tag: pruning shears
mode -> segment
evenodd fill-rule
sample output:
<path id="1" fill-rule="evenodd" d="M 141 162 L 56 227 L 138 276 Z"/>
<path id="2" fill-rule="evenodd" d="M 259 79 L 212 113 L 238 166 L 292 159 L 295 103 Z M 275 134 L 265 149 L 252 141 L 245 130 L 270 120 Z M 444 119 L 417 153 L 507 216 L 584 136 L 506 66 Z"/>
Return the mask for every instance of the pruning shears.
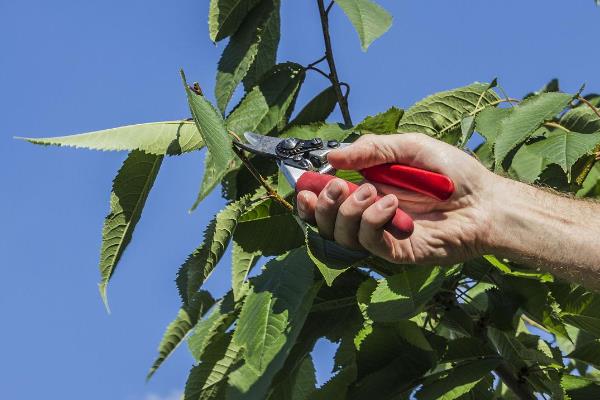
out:
<path id="1" fill-rule="evenodd" d="M 274 158 L 283 174 L 296 192 L 307 190 L 318 195 L 330 181 L 336 178 L 334 175 L 336 171 L 328 162 L 327 155 L 331 150 L 343 148 L 352 143 L 341 143 L 335 140 L 325 141 L 321 138 L 301 139 L 291 137 L 285 138 L 280 138 L 256 134 L 251 132 L 247 132 L 243 135 L 248 143 L 234 142 L 235 145 L 254 154 Z M 449 199 L 454 192 L 454 185 L 452 180 L 447 176 L 434 172 L 400 164 L 383 164 L 363 169 L 359 171 L 364 178 L 372 182 L 389 185 L 401 189 L 417 192 L 441 201 Z M 412 218 L 402 210 L 398 208 L 392 220 L 386 225 L 386 229 L 397 238 L 405 238 L 411 235 L 414 229 L 414 223 Z M 351 182 L 345 181 L 351 193 L 356 190 L 359 186 Z"/>

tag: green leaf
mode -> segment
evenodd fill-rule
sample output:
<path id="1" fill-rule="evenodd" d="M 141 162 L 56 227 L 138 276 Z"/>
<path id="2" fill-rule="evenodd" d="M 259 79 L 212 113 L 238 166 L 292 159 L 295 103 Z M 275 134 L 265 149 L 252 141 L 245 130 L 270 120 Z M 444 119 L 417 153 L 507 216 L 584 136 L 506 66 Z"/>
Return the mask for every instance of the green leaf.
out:
<path id="1" fill-rule="evenodd" d="M 274 130 L 282 130 L 288 122 L 287 120 L 292 110 L 299 89 L 305 77 L 305 70 L 301 65 L 293 63 L 283 63 L 275 66 L 263 76 L 259 84 L 248 91 L 244 97 L 228 117 L 228 127 L 238 133 L 249 130 L 264 134 L 267 134 Z"/>
<path id="2" fill-rule="evenodd" d="M 254 61 L 247 72 L 243 80 L 244 89 L 249 92 L 253 87 L 259 83 L 265 73 L 272 69 L 276 64 L 277 51 L 280 39 L 280 0 L 271 0 L 275 6 L 275 13 L 272 13 L 264 27 L 258 47 L 258 51 Z"/>
<path id="3" fill-rule="evenodd" d="M 179 311 L 174 321 L 171 322 L 167 328 L 159 345 L 158 351 L 159 355 L 153 364 L 146 378 L 150 379 L 163 362 L 172 353 L 198 321 L 214 303 L 214 300 L 208 291 L 199 291 L 192 299 L 188 305 L 182 307 Z"/>
<path id="4" fill-rule="evenodd" d="M 43 138 L 28 138 L 16 137 L 35 144 L 46 145 L 52 145 L 108 151 L 126 151 L 140 150 L 150 154 L 159 155 L 175 155 L 200 149 L 204 146 L 204 142 L 198 130 L 192 121 L 166 121 L 124 126 L 115 128 L 67 136 Z"/>
<path id="5" fill-rule="evenodd" d="M 480 360 L 464 363 L 447 370 L 431 375 L 416 394 L 417 400 L 453 400 L 464 394 L 472 390 L 479 381 L 500 364 L 501 359 L 488 359 L 486 360 Z"/>
<path id="6" fill-rule="evenodd" d="M 185 304 L 201 286 L 212 272 L 221 258 L 229 242 L 238 223 L 238 219 L 245 213 L 252 203 L 253 199 L 248 195 L 235 202 L 231 203 L 218 213 L 205 230 L 203 243 L 190 255 L 180 269 L 177 281 L 179 291 Z"/>
<path id="7" fill-rule="evenodd" d="M 233 342 L 243 348 L 245 363 L 229 376 L 228 400 L 233 400 L 253 398 L 260 399 L 264 398 L 274 377 L 284 364 L 289 353 L 296 341 L 321 284 L 313 284 L 313 265 L 302 250 L 295 250 L 286 255 L 270 261 L 262 274 L 253 280 L 253 288 L 247 296 L 239 318 Z"/>
<path id="8" fill-rule="evenodd" d="M 592 365 L 597 368 L 600 367 L 600 340 L 596 339 L 578 347 L 566 356 L 566 357 L 585 362 Z"/>
<path id="9" fill-rule="evenodd" d="M 334 0 L 339 5 L 350 20 L 360 38 L 362 50 L 366 51 L 371 43 L 382 35 L 391 27 L 392 21 L 392 16 L 383 8 L 371 0 Z"/>
<path id="10" fill-rule="evenodd" d="M 133 150 L 128 156 L 114 180 L 110 200 L 110 212 L 105 219 L 102 235 L 102 244 L 99 267 L 101 275 L 99 286 L 100 294 L 108 311 L 108 305 L 106 291 L 109 282 L 122 255 L 130 241 L 136 225 L 139 220 L 147 198 L 160 168 L 163 156 L 148 154 L 138 150 Z"/>
<path id="11" fill-rule="evenodd" d="M 600 398 L 600 383 L 590 379 L 566 374 L 562 376 L 561 385 L 571 400 L 588 400 Z"/>
<path id="12" fill-rule="evenodd" d="M 337 97 L 334 88 L 330 86 L 318 94 L 308 103 L 305 106 L 290 123 L 291 126 L 298 125 L 305 125 L 320 122 L 324 122 L 334 109 L 337 103 Z"/>
<path id="13" fill-rule="evenodd" d="M 241 303 L 236 303 L 233 298 L 233 294 L 230 290 L 226 295 L 215 304 L 210 311 L 208 316 L 198 321 L 191 335 L 188 340 L 188 347 L 196 361 L 200 361 L 204 359 L 204 353 L 208 345 L 215 341 L 227 331 L 235 320 L 241 308 Z"/>
<path id="14" fill-rule="evenodd" d="M 232 342 L 232 333 L 226 333 L 214 339 L 206 349 L 202 361 L 191 370 L 185 386 L 184 396 L 184 400 L 205 400 L 224 399 L 229 374 L 238 364 L 240 357 L 241 349 Z"/>
<path id="15" fill-rule="evenodd" d="M 530 183 L 536 180 L 539 176 L 549 165 L 554 164 L 558 165 L 567 175 L 569 181 L 571 181 L 573 165 L 584 156 L 592 154 L 597 145 L 600 144 L 600 133 L 586 134 L 557 130 L 548 138 L 521 147 L 514 156 L 511 167 L 520 179 Z"/>
<path id="16" fill-rule="evenodd" d="M 530 137 L 543 123 L 550 120 L 566 108 L 573 99 L 573 95 L 561 93 L 544 93 L 537 96 L 532 97 L 515 107 L 509 116 L 502 120 L 495 143 L 495 153 L 496 167 L 499 167 L 510 151 Z"/>
<path id="17" fill-rule="evenodd" d="M 457 141 L 461 133 L 461 121 L 467 116 L 474 116 L 487 107 L 498 104 L 500 100 L 488 83 L 474 83 L 467 86 L 434 94 L 416 103 L 405 112 L 398 127 L 398 132 L 402 133 L 411 132 L 418 132 L 441 138 L 451 142 Z"/>
<path id="18" fill-rule="evenodd" d="M 266 198 L 256 204 L 251 208 L 239 219 L 239 223 L 236 230 L 234 238 L 237 244 L 245 251 L 250 253 L 260 251 L 262 255 L 277 255 L 298 247 L 302 246 L 304 239 L 302 230 L 298 227 L 290 210 L 289 210 L 272 198 Z"/>
<path id="19" fill-rule="evenodd" d="M 215 108 L 204 97 L 193 92 L 188 86 L 183 71 L 181 71 L 182 78 L 187 95 L 190 108 L 195 124 L 211 154 L 215 167 L 219 170 L 225 170 L 229 168 L 236 159 L 236 157 L 232 149 L 232 140 L 228 133 L 223 120 L 221 116 Z"/>
<path id="20" fill-rule="evenodd" d="M 493 149 L 500 127 L 500 122 L 512 112 L 512 108 L 496 108 L 488 107 L 479 113 L 475 119 L 475 130 L 485 138 L 485 142 L 476 149 L 475 153 L 485 167 L 492 170 L 495 160 L 493 153 Z"/>
<path id="21" fill-rule="evenodd" d="M 209 17 L 208 22 L 210 39 L 214 42 L 219 41 L 226 37 L 234 34 L 245 19 L 250 10 L 262 1 L 260 0 L 211 0 L 209 8 Z"/>
<path id="22" fill-rule="evenodd" d="M 585 105 L 580 105 L 565 113 L 560 120 L 560 124 L 570 130 L 575 132 L 586 133 L 600 132 L 600 117 L 592 109 Z"/>
<path id="23" fill-rule="evenodd" d="M 233 244 L 232 257 L 232 287 L 234 299 L 237 301 L 241 300 L 242 295 L 245 291 L 245 283 L 247 276 L 250 271 L 256 264 L 262 255 L 259 251 L 253 252 L 245 252 L 241 246 L 234 242 Z"/>
<path id="24" fill-rule="evenodd" d="M 333 124 L 313 123 L 315 124 L 305 125 L 293 126 L 285 131 L 279 136 L 283 138 L 288 137 L 292 137 L 300 139 L 311 139 L 317 137 L 323 139 L 324 141 L 335 140 L 340 142 L 346 139 L 353 132 L 350 130 L 344 129 L 341 124 Z"/>
<path id="25" fill-rule="evenodd" d="M 312 263 L 302 250 L 295 250 L 287 255 L 281 256 L 267 264 L 263 273 L 253 280 L 251 291 L 247 296 L 241 311 L 233 341 L 245 350 L 244 355 L 247 364 L 260 371 L 264 371 L 267 366 L 285 343 L 285 332 L 290 322 L 301 306 L 300 302 L 313 283 Z"/>
<path id="26" fill-rule="evenodd" d="M 404 114 L 404 110 L 392 107 L 384 112 L 377 114 L 374 116 L 368 116 L 354 128 L 354 129 L 368 133 L 385 134 L 394 133 L 397 131 L 400 120 Z"/>
<path id="27" fill-rule="evenodd" d="M 269 396 L 268 400 L 308 400 L 311 395 L 315 390 L 316 381 L 314 364 L 310 355 L 307 355 L 301 362 L 292 374 L 288 375 L 286 379 L 280 384 L 276 388 L 273 393 Z"/>
<path id="28" fill-rule="evenodd" d="M 215 95 L 218 107 L 224 114 L 230 100 L 235 90 L 246 74 L 253 63 L 255 62 L 262 36 L 270 19 L 275 17 L 278 12 L 275 8 L 272 0 L 264 0 L 248 14 L 236 33 L 231 37 L 219 61 L 215 89 Z"/>
<path id="29" fill-rule="evenodd" d="M 204 173 L 198 194 L 196 199 L 189 211 L 191 212 L 195 210 L 200 203 L 211 193 L 214 188 L 220 184 L 226 175 L 240 166 L 241 162 L 239 159 L 235 158 L 229 168 L 224 170 L 217 168 L 213 157 L 209 151 L 207 151 L 204 161 Z"/>
<path id="30" fill-rule="evenodd" d="M 305 233 L 306 252 L 322 274 L 327 284 L 331 286 L 337 277 L 350 268 L 365 265 L 368 254 L 363 252 L 348 249 L 340 245 L 333 241 L 326 240 L 320 235 L 316 229 L 309 225 L 299 221 Z"/>
<path id="31" fill-rule="evenodd" d="M 447 348 L 441 361 L 445 363 L 454 363 L 475 360 L 485 358 L 490 358 L 497 357 L 497 353 L 484 342 L 478 338 L 470 337 L 465 337 L 452 340 L 447 343 Z"/>
<path id="32" fill-rule="evenodd" d="M 440 267 L 415 266 L 399 266 L 401 272 L 387 278 L 379 280 L 376 288 L 372 294 L 367 309 L 367 314 L 374 322 L 391 322 L 409 318 L 419 313 L 424 305 L 438 292 L 444 279 L 444 273 Z"/>

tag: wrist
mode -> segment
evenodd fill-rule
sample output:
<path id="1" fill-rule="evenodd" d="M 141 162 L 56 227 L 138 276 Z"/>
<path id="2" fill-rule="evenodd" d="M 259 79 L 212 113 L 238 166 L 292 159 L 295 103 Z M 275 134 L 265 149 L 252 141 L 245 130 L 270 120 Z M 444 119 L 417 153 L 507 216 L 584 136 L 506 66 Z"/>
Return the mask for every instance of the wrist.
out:
<path id="1" fill-rule="evenodd" d="M 482 247 L 485 254 L 494 254 L 509 257 L 523 247 L 527 238 L 530 224 L 527 220 L 534 212 L 529 210 L 532 205 L 536 205 L 535 195 L 536 189 L 523 183 L 494 174 L 493 182 L 490 186 L 491 192 L 489 196 L 489 228 Z"/>

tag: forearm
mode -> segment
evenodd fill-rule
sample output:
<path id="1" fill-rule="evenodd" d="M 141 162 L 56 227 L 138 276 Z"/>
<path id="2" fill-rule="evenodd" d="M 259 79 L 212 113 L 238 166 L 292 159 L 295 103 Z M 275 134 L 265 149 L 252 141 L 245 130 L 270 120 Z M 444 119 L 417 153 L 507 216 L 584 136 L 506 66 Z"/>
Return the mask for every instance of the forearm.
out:
<path id="1" fill-rule="evenodd" d="M 514 261 L 536 266 L 563 278 L 591 288 L 600 288 L 600 204 L 583 200 L 578 200 L 554 194 L 528 185 L 499 177 L 494 189 L 492 211 L 493 215 L 488 247 L 491 252 Z"/>

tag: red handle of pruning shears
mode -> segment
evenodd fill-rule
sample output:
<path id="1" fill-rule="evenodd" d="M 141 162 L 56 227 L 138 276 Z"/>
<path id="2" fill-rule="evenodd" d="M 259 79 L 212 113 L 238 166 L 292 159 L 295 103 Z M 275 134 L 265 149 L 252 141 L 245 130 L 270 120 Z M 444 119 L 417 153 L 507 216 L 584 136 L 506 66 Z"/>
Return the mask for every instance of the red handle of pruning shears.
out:
<path id="1" fill-rule="evenodd" d="M 385 164 L 368 168 L 360 171 L 365 178 L 371 181 L 390 185 L 399 188 L 418 192 L 440 200 L 447 200 L 454 191 L 454 185 L 451 179 L 443 175 L 421 169 L 395 164 Z M 308 171 L 301 175 L 296 184 L 296 191 L 308 190 L 318 195 L 331 180 L 337 178 L 334 176 Z M 402 210 L 398 208 L 392 220 L 386 225 L 385 229 L 399 239 L 404 239 L 411 235 L 414 229 L 414 223 L 411 217 Z M 346 180 L 350 193 L 354 192 L 359 186 Z"/>
<path id="2" fill-rule="evenodd" d="M 449 199 L 454 192 L 454 182 L 448 177 L 441 174 L 405 165 L 395 164 L 382 164 L 361 170 L 360 173 L 368 180 L 373 182 L 385 184 L 423 194 L 442 201 Z"/>

